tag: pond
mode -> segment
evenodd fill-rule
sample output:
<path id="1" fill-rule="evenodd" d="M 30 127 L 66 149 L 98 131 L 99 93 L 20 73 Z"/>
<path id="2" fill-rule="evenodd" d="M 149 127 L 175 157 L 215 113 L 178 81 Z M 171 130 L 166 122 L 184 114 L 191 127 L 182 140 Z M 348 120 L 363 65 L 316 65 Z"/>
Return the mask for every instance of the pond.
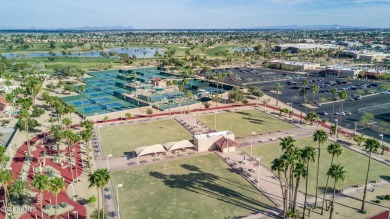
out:
<path id="1" fill-rule="evenodd" d="M 134 55 L 138 58 L 153 58 L 156 51 L 158 51 L 160 55 L 164 53 L 162 48 L 148 48 L 134 47 L 130 47 L 128 48 L 112 48 L 104 51 L 107 55 L 111 52 L 115 52 L 119 54 L 123 53 L 127 53 L 130 57 Z M 57 56 L 60 57 L 64 57 L 65 56 L 61 52 L 52 53 L 50 52 L 33 52 L 29 53 L 2 53 L 1 55 L 6 57 L 7 58 L 17 58 L 26 57 L 31 58 L 44 57 L 48 57 L 53 56 L 54 53 L 56 57 Z M 103 57 L 103 55 L 101 51 L 88 51 L 84 54 L 81 50 L 80 52 L 72 52 L 71 54 L 65 55 L 67 57 L 99 57 Z M 117 57 L 119 56 L 115 56 L 113 57 Z"/>

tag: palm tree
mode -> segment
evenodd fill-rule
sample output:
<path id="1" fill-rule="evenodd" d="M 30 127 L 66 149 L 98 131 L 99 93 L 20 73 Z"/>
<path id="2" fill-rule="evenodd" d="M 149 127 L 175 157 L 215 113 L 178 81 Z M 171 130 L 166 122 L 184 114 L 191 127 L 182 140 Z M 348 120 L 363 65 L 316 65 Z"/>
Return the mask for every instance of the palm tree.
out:
<path id="1" fill-rule="evenodd" d="M 32 186 L 36 188 L 40 191 L 40 196 L 42 195 L 43 197 L 43 192 L 49 189 L 50 183 L 49 177 L 47 175 L 41 174 L 37 174 L 39 175 L 35 175 L 31 183 Z M 43 203 L 42 202 L 43 198 L 40 199 L 41 218 L 45 218 L 43 216 L 43 212 L 42 207 Z"/>
<path id="2" fill-rule="evenodd" d="M 337 89 L 334 87 L 332 87 L 330 91 L 330 92 L 333 96 L 332 97 L 332 114 L 331 121 L 334 121 L 334 116 L 335 102 L 335 100 L 336 102 L 335 97 L 337 93 Z"/>
<path id="3" fill-rule="evenodd" d="M 126 113 L 125 115 L 126 119 L 130 119 L 132 117 L 131 113 Z"/>
<path id="4" fill-rule="evenodd" d="M 58 203 L 57 198 L 59 193 L 64 189 L 66 188 L 66 184 L 63 179 L 64 178 L 58 177 L 54 177 L 56 178 L 51 179 L 49 185 L 49 190 L 54 196 L 55 194 L 56 206 Z M 57 218 L 57 206 L 55 209 L 55 219 Z"/>
<path id="5" fill-rule="evenodd" d="M 305 113 L 307 114 L 306 99 L 307 93 L 307 89 L 306 91 L 305 87 L 302 87 L 299 92 L 299 94 L 302 98 L 303 97 L 302 107 L 303 105 L 305 108 Z M 301 119 L 303 116 L 303 112 L 301 109 Z"/>
<path id="6" fill-rule="evenodd" d="M 30 115 L 27 109 L 21 109 L 19 115 L 20 119 L 24 120 L 25 124 L 26 137 L 26 141 L 28 149 L 28 156 L 30 156 L 30 148 L 29 131 L 29 125 Z"/>
<path id="7" fill-rule="evenodd" d="M 212 96 L 212 100 L 215 104 L 215 106 L 218 106 L 218 102 L 222 101 L 221 100 L 221 98 L 217 95 L 219 94 L 214 94 L 216 95 Z"/>
<path id="8" fill-rule="evenodd" d="M 3 169 L 7 164 L 10 159 L 10 156 L 9 158 L 8 154 L 6 154 L 6 147 L 5 147 L 1 145 L 0 146 L 0 169 Z"/>
<path id="9" fill-rule="evenodd" d="M 108 183 L 110 179 L 110 176 L 108 170 L 104 168 L 105 169 L 99 169 L 94 171 L 93 173 L 89 174 L 89 180 L 90 184 L 89 187 L 95 187 L 98 191 L 98 217 L 99 219 L 100 209 L 100 189 L 106 186 Z M 103 211 L 103 216 L 104 214 L 104 209 Z"/>
<path id="10" fill-rule="evenodd" d="M 313 94 L 313 105 L 316 99 L 316 95 L 319 91 L 320 88 L 319 87 L 317 84 L 315 84 L 311 86 L 310 89 Z M 312 109 L 314 113 L 314 106 Z"/>
<path id="11" fill-rule="evenodd" d="M 284 160 L 280 158 L 277 158 L 272 161 L 272 163 L 271 170 L 277 172 L 280 185 L 282 193 L 283 203 L 284 211 L 284 215 L 285 217 L 287 210 L 286 212 L 287 206 L 287 197 L 285 196 L 283 183 L 282 180 L 281 176 L 282 177 L 281 173 L 283 173 L 285 169 L 285 164 Z"/>
<path id="12" fill-rule="evenodd" d="M 13 184 L 11 184 L 9 191 L 10 196 L 11 196 L 20 200 L 26 194 L 26 190 L 27 182 L 21 179 L 17 179 Z"/>
<path id="13" fill-rule="evenodd" d="M 86 144 L 87 157 L 88 167 L 91 168 L 90 159 L 90 158 L 89 154 L 91 150 L 90 146 L 90 142 L 93 136 L 93 132 L 92 129 L 88 129 L 84 130 L 80 133 L 81 137 L 81 138 Z"/>
<path id="14" fill-rule="evenodd" d="M 380 145 L 379 141 L 375 139 L 371 138 L 367 139 L 364 145 L 365 149 L 369 151 L 369 156 L 367 173 L 366 178 L 364 192 L 362 203 L 361 212 L 364 211 L 367 188 L 368 178 L 370 169 L 371 157 L 371 156 L 373 152 L 376 153 L 381 146 Z"/>
<path id="15" fill-rule="evenodd" d="M 318 148 L 317 165 L 317 170 L 316 187 L 316 195 L 314 207 L 316 208 L 317 204 L 318 192 L 319 171 L 320 162 L 321 148 L 321 144 L 325 143 L 326 142 L 328 138 L 328 134 L 323 130 L 316 130 L 314 134 L 313 135 L 313 141 L 316 142 L 318 141 Z"/>
<path id="16" fill-rule="evenodd" d="M 306 160 L 306 178 L 305 193 L 305 197 L 303 213 L 303 219 L 305 216 L 306 207 L 307 193 L 308 184 L 309 172 L 309 165 L 310 161 L 313 162 L 315 162 L 315 158 L 316 154 L 315 148 L 311 146 L 306 146 L 302 151 L 301 155 L 302 159 Z"/>
<path id="17" fill-rule="evenodd" d="M 282 86 L 279 82 L 277 83 L 276 83 L 272 86 L 272 90 L 276 91 L 277 97 L 276 107 L 277 105 L 278 107 L 279 95 L 280 91 L 283 87 L 283 84 Z"/>
<path id="18" fill-rule="evenodd" d="M 11 171 L 7 169 L 4 169 L 0 171 L 0 182 L 2 185 L 4 192 L 4 205 L 5 209 L 7 209 L 7 205 L 8 201 L 7 200 L 7 196 L 9 196 L 7 189 L 9 184 L 14 181 L 13 175 Z"/>
<path id="19" fill-rule="evenodd" d="M 286 137 L 281 139 L 280 146 L 282 147 L 282 151 L 291 151 L 291 150 L 294 146 L 294 144 L 296 141 L 293 137 L 289 136 Z"/>
<path id="20" fill-rule="evenodd" d="M 332 155 L 330 166 L 334 165 L 333 164 L 334 158 L 336 155 L 337 157 L 341 155 L 343 151 L 340 144 L 336 143 L 331 143 L 327 148 L 328 153 Z M 329 175 L 328 175 L 325 187 L 325 191 L 324 191 L 322 207 L 321 211 L 321 215 L 323 215 L 324 206 L 325 200 L 325 196 L 327 192 L 329 179 Z"/>
<path id="21" fill-rule="evenodd" d="M 69 118 L 64 118 L 62 121 L 63 125 L 68 129 L 69 129 L 71 124 L 72 124 L 72 120 Z"/>
<path id="22" fill-rule="evenodd" d="M 330 215 L 330 219 L 334 218 L 333 217 L 334 207 L 334 200 L 336 188 L 336 183 L 340 180 L 345 180 L 346 170 L 345 172 L 344 167 L 338 164 L 333 164 L 330 168 L 326 174 L 334 179 L 333 193 L 331 207 Z"/>
<path id="23" fill-rule="evenodd" d="M 295 164 L 294 171 L 294 177 L 296 178 L 296 182 L 294 195 L 293 206 L 293 212 L 296 212 L 297 198 L 298 194 L 298 190 L 300 183 L 300 181 L 301 177 L 306 178 L 307 178 L 307 172 L 305 166 L 305 162 L 306 162 L 302 157 L 301 153 L 304 151 L 300 150 L 299 155 L 301 156 L 298 156 L 298 163 Z"/>
<path id="24" fill-rule="evenodd" d="M 69 119 L 71 119 L 71 113 L 75 113 L 76 112 L 76 108 L 72 105 L 67 105 L 66 107 L 66 111 L 69 115 Z"/>

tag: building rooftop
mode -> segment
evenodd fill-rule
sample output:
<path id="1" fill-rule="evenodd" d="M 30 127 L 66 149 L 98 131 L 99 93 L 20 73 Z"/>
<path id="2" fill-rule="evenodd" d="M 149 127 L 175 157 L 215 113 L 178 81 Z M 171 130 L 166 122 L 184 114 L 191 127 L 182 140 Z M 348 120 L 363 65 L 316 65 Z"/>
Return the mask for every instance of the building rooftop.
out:
<path id="1" fill-rule="evenodd" d="M 326 49 L 339 48 L 339 46 L 332 44 L 313 44 L 305 43 L 302 43 L 298 44 L 282 44 L 277 46 L 288 47 L 292 47 L 300 49 L 306 49 L 319 48 Z"/>
<path id="2" fill-rule="evenodd" d="M 220 137 L 228 135 L 233 134 L 232 132 L 227 130 L 228 131 L 223 131 L 210 133 L 197 135 L 194 136 L 195 138 L 200 139 L 212 138 L 220 136 L 222 136 Z"/>

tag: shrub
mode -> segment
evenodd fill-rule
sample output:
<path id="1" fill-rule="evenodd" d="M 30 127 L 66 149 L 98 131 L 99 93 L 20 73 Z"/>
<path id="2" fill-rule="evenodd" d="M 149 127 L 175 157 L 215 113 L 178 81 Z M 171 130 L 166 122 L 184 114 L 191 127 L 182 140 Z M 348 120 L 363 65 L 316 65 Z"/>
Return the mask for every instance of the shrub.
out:
<path id="1" fill-rule="evenodd" d="M 245 99 L 241 102 L 244 104 L 248 104 L 250 102 L 246 99 Z"/>
<path id="2" fill-rule="evenodd" d="M 381 203 L 381 200 L 378 199 L 373 202 L 380 204 L 378 203 Z"/>
<path id="3" fill-rule="evenodd" d="M 45 209 L 49 209 L 53 206 L 50 204 L 45 205 L 43 208 Z"/>
<path id="4" fill-rule="evenodd" d="M 63 202 L 59 205 L 64 208 L 68 206 L 68 203 L 67 202 Z"/>
<path id="5" fill-rule="evenodd" d="M 360 210 L 360 213 L 365 214 L 368 212 L 366 210 L 362 210 L 361 212 Z"/>
<path id="6" fill-rule="evenodd" d="M 386 200 L 390 200 L 390 194 L 388 194 L 384 196 L 385 201 Z"/>
<path id="7" fill-rule="evenodd" d="M 94 204 L 96 201 L 97 200 L 95 196 L 94 195 L 92 196 L 88 199 L 88 203 L 90 204 Z"/>
<path id="8" fill-rule="evenodd" d="M 210 107 L 210 103 L 206 102 L 203 102 L 203 104 L 205 108 L 209 108 Z"/>

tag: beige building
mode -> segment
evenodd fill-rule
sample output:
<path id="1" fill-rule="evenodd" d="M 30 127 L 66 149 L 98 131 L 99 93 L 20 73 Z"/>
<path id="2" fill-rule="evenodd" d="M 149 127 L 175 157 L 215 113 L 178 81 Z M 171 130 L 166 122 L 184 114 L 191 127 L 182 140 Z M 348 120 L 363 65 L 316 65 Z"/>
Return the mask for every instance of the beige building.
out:
<path id="1" fill-rule="evenodd" d="M 269 67 L 283 70 L 294 71 L 306 71 L 316 69 L 320 67 L 320 64 L 314 63 L 296 62 L 285 61 L 279 60 L 274 60 L 269 63 Z"/>
<path id="2" fill-rule="evenodd" d="M 235 138 L 234 133 L 230 131 L 221 131 L 219 132 L 209 133 L 205 134 L 195 135 L 194 138 L 194 144 L 199 152 L 205 151 L 209 151 L 218 149 L 218 147 L 216 143 L 217 141 L 223 138 L 233 140 L 234 142 Z M 229 151 L 233 151 L 235 147 L 229 146 Z M 228 149 L 225 146 L 226 150 Z"/>

